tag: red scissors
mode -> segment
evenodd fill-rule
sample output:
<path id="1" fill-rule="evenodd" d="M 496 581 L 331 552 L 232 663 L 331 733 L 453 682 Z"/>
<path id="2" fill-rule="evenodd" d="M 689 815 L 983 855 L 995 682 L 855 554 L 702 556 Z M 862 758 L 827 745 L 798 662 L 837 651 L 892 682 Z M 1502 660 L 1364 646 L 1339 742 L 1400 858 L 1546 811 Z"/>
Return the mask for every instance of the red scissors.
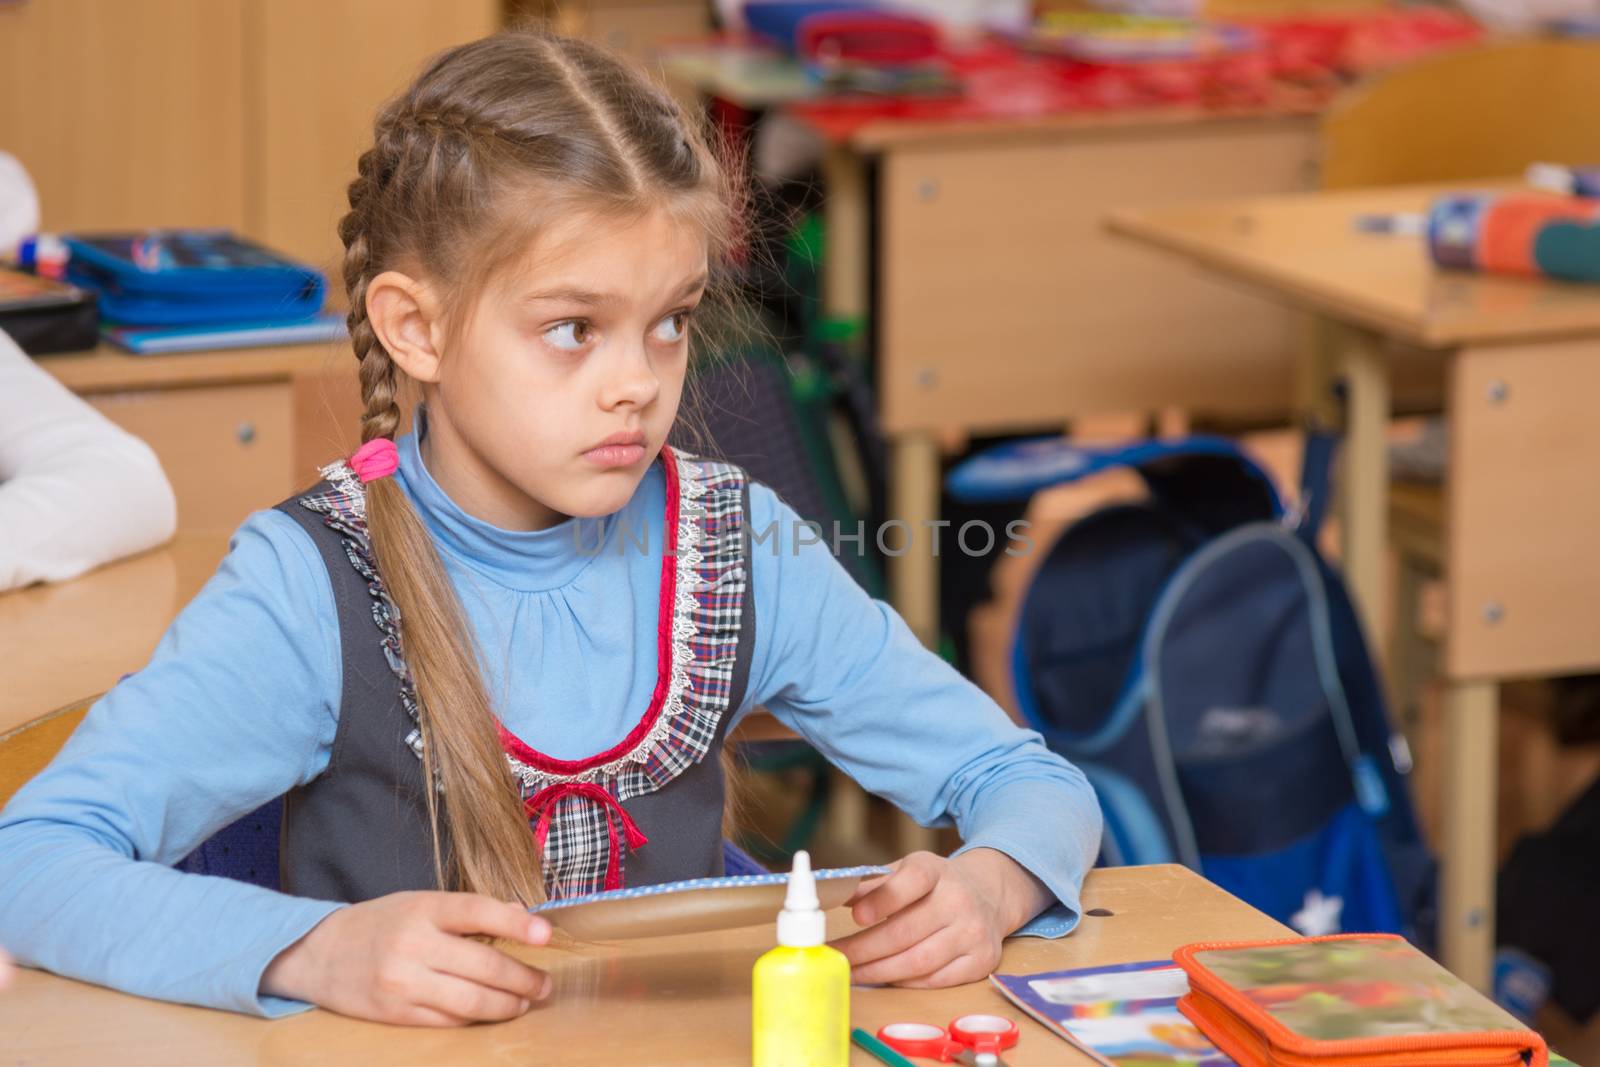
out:
<path id="1" fill-rule="evenodd" d="M 1021 1035 L 1017 1024 L 1009 1018 L 986 1014 L 971 1014 L 956 1018 L 945 1028 L 923 1023 L 898 1022 L 880 1028 L 877 1036 L 884 1043 L 904 1055 L 977 1066 L 1005 1067 L 999 1053 L 1016 1045 Z"/>

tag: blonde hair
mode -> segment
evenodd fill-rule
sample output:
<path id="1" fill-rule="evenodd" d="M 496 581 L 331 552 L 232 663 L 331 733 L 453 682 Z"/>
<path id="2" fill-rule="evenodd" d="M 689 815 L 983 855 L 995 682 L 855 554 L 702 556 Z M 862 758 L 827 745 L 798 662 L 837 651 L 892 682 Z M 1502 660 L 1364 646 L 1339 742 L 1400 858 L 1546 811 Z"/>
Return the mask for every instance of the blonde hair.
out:
<path id="1" fill-rule="evenodd" d="M 468 296 L 528 249 L 542 222 L 574 207 L 628 217 L 662 207 L 691 221 L 705 234 L 714 276 L 733 245 L 738 214 L 731 177 L 677 103 L 640 73 L 594 45 L 546 33 L 515 30 L 446 50 L 377 115 L 373 146 L 361 155 L 340 228 L 350 309 L 348 323 L 363 394 L 362 441 L 394 436 L 400 424 L 400 372 L 367 320 L 366 293 L 370 279 L 389 268 L 418 273 L 443 292 L 447 327 L 464 319 Z M 496 720 L 463 611 L 430 539 L 408 498 L 391 478 L 367 484 L 366 512 L 373 550 L 400 617 L 404 652 L 421 706 L 425 779 L 442 785 L 442 798 L 426 789 L 438 885 L 532 904 L 545 897 L 539 856 L 496 734 Z"/>

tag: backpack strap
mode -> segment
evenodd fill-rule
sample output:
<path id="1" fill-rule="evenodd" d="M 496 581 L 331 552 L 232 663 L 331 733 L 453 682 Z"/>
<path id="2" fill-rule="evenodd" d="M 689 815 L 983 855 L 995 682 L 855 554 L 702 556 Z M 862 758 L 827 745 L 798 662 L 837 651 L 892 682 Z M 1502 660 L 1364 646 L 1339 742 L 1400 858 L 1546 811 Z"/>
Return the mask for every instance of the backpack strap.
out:
<path id="1" fill-rule="evenodd" d="M 1299 518 L 1294 528 L 1301 540 L 1314 548 L 1327 514 L 1331 494 L 1332 472 L 1339 441 L 1336 434 L 1314 423 L 1306 427 L 1299 490 Z"/>

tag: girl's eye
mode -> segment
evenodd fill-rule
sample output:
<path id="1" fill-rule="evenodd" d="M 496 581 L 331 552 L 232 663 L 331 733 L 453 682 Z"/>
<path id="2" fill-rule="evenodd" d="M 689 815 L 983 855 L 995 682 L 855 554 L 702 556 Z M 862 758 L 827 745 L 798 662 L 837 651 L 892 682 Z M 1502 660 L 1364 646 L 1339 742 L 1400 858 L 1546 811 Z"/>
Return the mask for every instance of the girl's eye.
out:
<path id="1" fill-rule="evenodd" d="M 690 314 L 687 310 L 673 313 L 658 323 L 653 333 L 657 340 L 670 344 L 675 343 L 684 337 Z"/>
<path id="2" fill-rule="evenodd" d="M 557 324 L 544 331 L 544 337 L 549 344 L 558 349 L 565 351 L 577 351 L 587 344 L 592 335 L 592 327 L 585 321 L 575 320 Z"/>

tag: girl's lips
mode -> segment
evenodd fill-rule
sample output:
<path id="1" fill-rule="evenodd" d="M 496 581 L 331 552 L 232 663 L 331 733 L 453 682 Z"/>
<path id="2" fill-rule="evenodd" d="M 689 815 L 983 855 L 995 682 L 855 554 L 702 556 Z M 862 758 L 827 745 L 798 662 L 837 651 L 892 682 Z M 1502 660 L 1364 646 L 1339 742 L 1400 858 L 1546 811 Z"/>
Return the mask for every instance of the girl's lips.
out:
<path id="1" fill-rule="evenodd" d="M 645 454 L 645 448 L 638 444 L 612 444 L 598 446 L 583 453 L 584 458 L 603 468 L 613 468 L 630 466 L 640 461 Z"/>

